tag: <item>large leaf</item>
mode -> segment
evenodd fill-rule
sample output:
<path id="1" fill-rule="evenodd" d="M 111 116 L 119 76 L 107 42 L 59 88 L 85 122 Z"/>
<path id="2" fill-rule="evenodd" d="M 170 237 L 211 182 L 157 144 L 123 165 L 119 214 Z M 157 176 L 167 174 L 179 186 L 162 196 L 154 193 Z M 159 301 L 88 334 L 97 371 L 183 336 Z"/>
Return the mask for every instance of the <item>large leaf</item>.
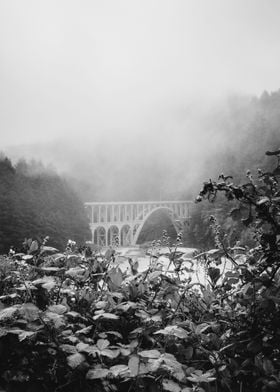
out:
<path id="1" fill-rule="evenodd" d="M 86 321 L 86 319 L 79 313 L 75 311 L 70 311 L 66 313 L 66 316 L 69 317 L 69 318 L 74 320 L 77 321 L 77 319 L 81 319 Z"/>
<path id="2" fill-rule="evenodd" d="M 135 302 L 127 301 L 129 302 L 121 303 L 118 305 L 117 305 L 116 309 L 121 310 L 125 312 L 126 312 L 130 309 L 133 308 L 131 309 L 135 309 L 137 308 L 137 304 Z"/>
<path id="3" fill-rule="evenodd" d="M 141 357 L 150 358 L 158 358 L 162 355 L 161 354 L 158 350 L 152 349 L 154 350 L 147 350 L 141 351 L 138 353 Z"/>
<path id="4" fill-rule="evenodd" d="M 171 392 L 181 392 L 181 387 L 175 382 L 171 380 L 167 379 L 163 379 L 162 384 L 164 390 Z"/>
<path id="5" fill-rule="evenodd" d="M 115 331 L 106 331 L 106 336 L 109 335 L 113 335 L 121 339 L 123 339 L 123 337 L 119 332 Z M 101 335 L 100 333 L 100 337 L 102 337 Z"/>
<path id="6" fill-rule="evenodd" d="M 7 335 L 8 333 L 8 332 L 5 328 L 1 327 L 0 328 L 0 338 Z"/>
<path id="7" fill-rule="evenodd" d="M 64 317 L 55 313 L 48 311 L 47 310 L 44 314 L 44 317 L 43 317 L 45 321 L 51 321 L 57 329 L 61 328 L 65 326 L 65 321 Z"/>
<path id="8" fill-rule="evenodd" d="M 150 358 L 148 361 L 147 366 L 149 371 L 152 372 L 156 372 L 159 368 L 163 361 L 162 358 L 154 359 L 155 358 Z"/>
<path id="9" fill-rule="evenodd" d="M 109 358 L 114 359 L 119 356 L 120 352 L 120 350 L 118 349 L 110 349 L 106 348 L 101 351 L 100 350 L 100 355 L 105 356 Z"/>
<path id="10" fill-rule="evenodd" d="M 138 375 L 139 369 L 139 365 L 140 361 L 139 356 L 134 355 L 132 356 L 131 356 L 128 362 L 128 366 L 130 371 L 131 376 L 133 377 Z"/>
<path id="11" fill-rule="evenodd" d="M 149 277 L 150 282 L 151 281 L 155 280 L 162 275 L 162 271 L 153 271 L 155 272 L 151 272 L 148 277 Z"/>
<path id="12" fill-rule="evenodd" d="M 15 287 L 17 291 L 18 290 L 23 291 L 33 290 L 37 290 L 37 287 L 30 281 L 25 281 L 24 284 L 19 285 L 21 286 Z"/>
<path id="13" fill-rule="evenodd" d="M 22 258 L 25 262 L 26 261 L 33 259 L 34 256 L 32 255 L 26 255 L 22 256 Z"/>
<path id="14" fill-rule="evenodd" d="M 30 246 L 28 253 L 35 253 L 39 248 L 38 242 L 37 240 L 33 240 Z"/>
<path id="15" fill-rule="evenodd" d="M 66 270 L 64 268 L 54 267 L 41 267 L 39 270 L 48 275 L 54 275 L 58 272 L 62 272 Z"/>
<path id="16" fill-rule="evenodd" d="M 80 352 L 87 352 L 87 347 L 88 349 L 89 345 L 88 343 L 80 342 L 76 345 L 76 348 L 79 353 Z"/>
<path id="17" fill-rule="evenodd" d="M 121 376 L 129 370 L 128 366 L 121 364 L 119 365 L 117 365 L 110 367 L 110 372 L 113 376 L 118 377 L 116 376 Z"/>
<path id="18" fill-rule="evenodd" d="M 66 271 L 65 275 L 69 276 L 73 279 L 79 281 L 83 281 L 87 279 L 89 275 L 89 271 L 84 268 L 76 267 L 72 267 L 74 268 L 71 268 L 67 271 Z"/>
<path id="19" fill-rule="evenodd" d="M 56 282 L 54 278 L 50 276 L 43 276 L 45 277 L 32 281 L 33 285 L 38 286 L 42 285 L 41 286 L 45 289 L 48 290 L 48 291 L 53 289 L 56 285 Z"/>
<path id="20" fill-rule="evenodd" d="M 168 326 L 163 329 L 154 332 L 154 334 L 160 334 L 172 336 L 175 336 L 179 338 L 183 339 L 187 338 L 189 334 L 187 331 L 180 327 L 173 325 L 169 326 Z"/>
<path id="21" fill-rule="evenodd" d="M 20 329 L 11 329 L 6 332 L 18 335 L 19 342 L 20 341 L 22 341 L 29 337 L 34 336 L 36 333 L 36 331 L 27 331 Z"/>
<path id="22" fill-rule="evenodd" d="M 75 353 L 67 357 L 67 362 L 69 366 L 73 369 L 74 369 L 79 366 L 79 365 L 85 361 L 85 357 L 84 355 L 79 353 Z"/>
<path id="23" fill-rule="evenodd" d="M 111 313 L 100 313 L 102 314 L 95 315 L 93 318 L 93 320 L 96 320 L 100 318 L 104 318 L 114 320 L 119 319 L 119 316 L 116 315 Z"/>
<path id="24" fill-rule="evenodd" d="M 6 322 L 14 319 L 17 314 L 19 314 L 19 305 L 15 305 L 10 307 L 5 308 L 0 311 L 0 322 Z"/>
<path id="25" fill-rule="evenodd" d="M 224 255 L 224 251 L 220 249 L 212 249 L 208 251 L 207 250 L 206 254 L 213 257 L 214 255 L 215 257 Z"/>
<path id="26" fill-rule="evenodd" d="M 90 326 L 83 328 L 75 332 L 76 335 L 86 335 L 90 333 L 93 327 L 91 324 Z"/>
<path id="27" fill-rule="evenodd" d="M 56 248 L 48 246 L 41 246 L 40 251 L 41 256 L 43 254 L 51 254 L 56 253 L 59 251 Z"/>
<path id="28" fill-rule="evenodd" d="M 90 380 L 97 379 L 105 378 L 110 372 L 108 369 L 104 368 L 97 368 L 95 369 L 90 369 L 87 374 L 86 377 L 86 378 Z"/>
<path id="29" fill-rule="evenodd" d="M 162 361 L 170 368 L 173 370 L 180 370 L 182 367 L 181 363 L 177 361 L 175 356 L 169 353 L 163 353 L 161 357 Z"/>
<path id="30" fill-rule="evenodd" d="M 77 350 L 75 346 L 68 344 L 63 344 L 58 347 L 64 352 L 68 354 L 73 354 L 77 353 Z"/>
<path id="31" fill-rule="evenodd" d="M 187 378 L 188 380 L 194 383 L 200 384 L 200 383 L 204 382 L 208 383 L 213 381 L 217 378 L 213 376 L 213 372 L 212 371 L 208 371 L 204 373 L 200 370 L 196 370 L 188 377 Z"/>
<path id="32" fill-rule="evenodd" d="M 100 351 L 101 351 L 106 348 L 110 345 L 110 342 L 108 340 L 104 339 L 99 339 L 96 344 L 96 345 Z"/>
<path id="33" fill-rule="evenodd" d="M 210 329 L 211 327 L 212 326 L 207 323 L 201 323 L 203 324 L 199 324 L 195 329 L 195 333 L 198 334 L 200 334 L 206 332 L 206 330 Z"/>
<path id="34" fill-rule="evenodd" d="M 213 283 L 216 283 L 220 277 L 220 272 L 219 268 L 209 267 L 208 269 L 208 273 L 210 278 Z"/>
<path id="35" fill-rule="evenodd" d="M 39 312 L 40 312 L 39 308 L 32 303 L 26 303 L 22 305 L 19 311 L 21 316 L 27 320 L 31 322 L 37 320 L 39 317 Z"/>
<path id="36" fill-rule="evenodd" d="M 263 368 L 265 372 L 265 373 L 269 375 L 274 373 L 275 371 L 275 369 L 271 360 L 267 358 L 264 358 L 263 361 Z"/>
<path id="37" fill-rule="evenodd" d="M 110 248 L 106 250 L 105 255 L 104 254 L 105 259 L 109 261 L 114 254 L 115 254 L 115 250 L 114 249 L 110 249 Z"/>
<path id="38" fill-rule="evenodd" d="M 267 197 L 263 197 L 256 203 L 258 206 L 262 206 L 263 204 L 270 203 L 270 199 Z"/>
<path id="39" fill-rule="evenodd" d="M 48 310 L 51 312 L 55 313 L 59 315 L 61 315 L 67 312 L 67 310 L 66 306 L 62 305 L 63 304 L 59 304 L 57 305 L 52 305 L 48 307 Z"/>
<path id="40" fill-rule="evenodd" d="M 111 291 L 116 289 L 120 287 L 123 281 L 123 275 L 121 270 L 119 269 L 121 268 L 112 268 L 108 273 L 108 278 L 111 280 L 107 283 L 110 287 Z"/>
<path id="41" fill-rule="evenodd" d="M 103 309 L 108 305 L 108 301 L 99 301 L 94 304 L 95 308 L 99 309 Z"/>
<path id="42" fill-rule="evenodd" d="M 10 299 L 20 298 L 20 296 L 16 293 L 11 293 L 13 294 L 9 294 L 0 296 L 0 301 Z"/>

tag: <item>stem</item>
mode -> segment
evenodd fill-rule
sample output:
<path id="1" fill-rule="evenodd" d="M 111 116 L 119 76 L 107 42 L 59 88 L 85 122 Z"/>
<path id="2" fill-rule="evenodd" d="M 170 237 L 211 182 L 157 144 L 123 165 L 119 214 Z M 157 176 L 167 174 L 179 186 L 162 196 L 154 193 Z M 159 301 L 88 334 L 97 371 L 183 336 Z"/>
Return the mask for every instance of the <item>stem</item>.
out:
<path id="1" fill-rule="evenodd" d="M 66 280 L 61 278 L 61 282 L 58 290 L 56 301 L 56 306 L 58 304 L 61 290 L 64 282 Z"/>
<path id="2" fill-rule="evenodd" d="M 28 287 L 24 279 L 23 278 L 23 283 L 29 296 L 30 300 L 32 300 L 32 293 L 30 289 Z"/>

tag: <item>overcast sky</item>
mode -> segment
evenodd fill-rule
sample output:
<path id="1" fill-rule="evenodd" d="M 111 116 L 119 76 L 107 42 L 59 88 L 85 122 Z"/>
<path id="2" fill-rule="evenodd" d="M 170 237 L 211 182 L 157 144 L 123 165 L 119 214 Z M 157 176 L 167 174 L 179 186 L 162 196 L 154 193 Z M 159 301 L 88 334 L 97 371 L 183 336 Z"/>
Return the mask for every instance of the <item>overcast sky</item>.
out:
<path id="1" fill-rule="evenodd" d="M 202 100 L 210 100 L 232 92 L 260 95 L 263 90 L 274 91 L 280 87 L 280 0 L 18 0 L 0 0 L 0 133 L 2 146 L 16 144 L 50 140 L 67 135 L 83 137 L 107 132 L 113 135 L 140 132 L 144 129 L 158 130 L 163 117 L 177 109 Z"/>

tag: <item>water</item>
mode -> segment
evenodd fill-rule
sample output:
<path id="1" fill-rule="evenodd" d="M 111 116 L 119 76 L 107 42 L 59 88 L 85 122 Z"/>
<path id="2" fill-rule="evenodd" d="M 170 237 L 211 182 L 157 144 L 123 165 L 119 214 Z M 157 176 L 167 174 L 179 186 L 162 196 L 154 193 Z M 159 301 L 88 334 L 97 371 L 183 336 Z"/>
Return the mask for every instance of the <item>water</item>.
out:
<path id="1" fill-rule="evenodd" d="M 146 271 L 150 267 L 151 263 L 156 263 L 158 267 L 162 269 L 163 273 L 171 274 L 175 274 L 173 261 L 170 264 L 170 250 L 167 248 L 162 248 L 156 251 L 151 249 L 146 250 L 138 247 L 128 247 L 126 248 L 121 248 L 117 249 L 117 255 L 115 263 L 123 272 L 131 273 L 131 263 L 133 264 L 137 263 L 138 265 L 137 269 L 139 273 Z M 204 267 L 196 260 L 192 258 L 197 249 L 178 247 L 176 251 L 182 253 L 181 260 L 183 258 L 182 267 L 186 267 L 194 272 L 185 272 L 180 275 L 190 278 L 192 283 L 197 283 L 206 284 L 206 276 Z M 157 254 L 157 258 L 152 256 Z"/>
<path id="2" fill-rule="evenodd" d="M 141 273 L 145 271 L 150 267 L 151 263 L 157 263 L 158 267 L 162 269 L 163 273 L 174 275 L 176 272 L 174 271 L 175 267 L 172 261 L 170 264 L 170 250 L 167 248 L 162 248 L 155 250 L 149 249 L 145 249 L 138 247 L 117 248 L 115 265 L 116 265 L 124 272 L 131 274 L 131 264 L 137 264 L 137 271 Z M 175 250 L 182 254 L 180 258 L 182 260 L 181 268 L 183 271 L 180 276 L 184 278 L 189 278 L 191 283 L 199 283 L 206 287 L 209 283 L 208 278 L 204 264 L 193 257 L 198 253 L 196 248 L 179 247 Z M 224 257 L 221 258 L 221 264 L 216 267 L 220 269 L 221 276 L 222 278 L 227 271 L 232 271 L 233 267 L 232 263 Z M 152 256 L 157 254 L 157 258 Z M 188 270 L 184 270 L 185 267 Z"/>

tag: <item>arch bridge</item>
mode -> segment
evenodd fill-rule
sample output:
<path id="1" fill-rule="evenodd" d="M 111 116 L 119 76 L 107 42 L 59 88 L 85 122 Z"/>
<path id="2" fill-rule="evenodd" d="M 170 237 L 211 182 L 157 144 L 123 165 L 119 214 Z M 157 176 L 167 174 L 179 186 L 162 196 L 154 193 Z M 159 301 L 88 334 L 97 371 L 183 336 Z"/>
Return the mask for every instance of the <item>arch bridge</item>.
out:
<path id="1" fill-rule="evenodd" d="M 85 206 L 90 222 L 90 227 L 92 234 L 92 242 L 97 245 L 106 247 L 115 244 L 118 237 L 119 246 L 125 246 L 136 245 L 140 234 L 144 225 L 152 214 L 156 211 L 161 211 L 168 215 L 177 233 L 181 230 L 184 222 L 190 219 L 190 211 L 191 201 L 138 201 L 134 202 L 86 202 Z"/>

